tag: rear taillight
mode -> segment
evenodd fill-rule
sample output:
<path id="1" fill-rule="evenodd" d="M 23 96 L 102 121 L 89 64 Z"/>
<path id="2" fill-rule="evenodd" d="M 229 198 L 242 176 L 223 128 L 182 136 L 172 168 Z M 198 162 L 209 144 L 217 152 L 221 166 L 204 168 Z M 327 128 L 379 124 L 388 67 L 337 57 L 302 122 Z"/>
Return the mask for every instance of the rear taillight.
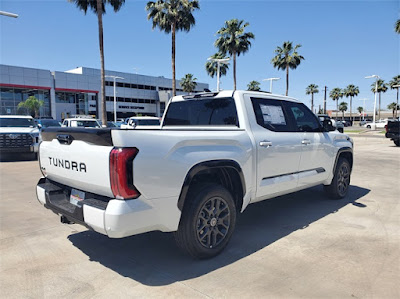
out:
<path id="1" fill-rule="evenodd" d="M 113 148 L 110 154 L 110 174 L 111 188 L 115 198 L 120 199 L 132 199 L 136 198 L 140 196 L 140 192 L 136 189 L 133 183 L 133 161 L 136 156 L 138 152 L 138 148 Z"/>
<path id="2" fill-rule="evenodd" d="M 387 134 L 388 131 L 388 125 L 386 123 L 385 128 Z"/>

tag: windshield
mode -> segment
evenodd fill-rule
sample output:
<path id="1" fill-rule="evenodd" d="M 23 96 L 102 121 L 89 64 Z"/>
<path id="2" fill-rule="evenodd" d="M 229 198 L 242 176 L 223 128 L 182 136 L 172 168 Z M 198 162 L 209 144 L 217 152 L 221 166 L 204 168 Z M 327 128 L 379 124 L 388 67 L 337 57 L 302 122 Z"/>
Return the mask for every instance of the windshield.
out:
<path id="1" fill-rule="evenodd" d="M 151 125 L 156 125 L 156 126 L 160 125 L 160 121 L 157 119 L 145 119 L 141 120 L 136 120 L 137 124 L 142 126 Z"/>
<path id="2" fill-rule="evenodd" d="M 29 127 L 31 128 L 35 127 L 35 124 L 33 119 L 29 118 L 0 118 L 0 127 Z"/>
<path id="3" fill-rule="evenodd" d="M 71 127 L 100 127 L 99 123 L 98 122 L 94 120 L 95 121 L 84 120 L 80 120 L 78 121 L 71 121 Z"/>
<path id="4" fill-rule="evenodd" d="M 56 120 L 41 120 L 40 122 L 43 128 L 44 127 L 52 127 L 57 126 L 55 127 L 60 127 L 60 123 Z"/>

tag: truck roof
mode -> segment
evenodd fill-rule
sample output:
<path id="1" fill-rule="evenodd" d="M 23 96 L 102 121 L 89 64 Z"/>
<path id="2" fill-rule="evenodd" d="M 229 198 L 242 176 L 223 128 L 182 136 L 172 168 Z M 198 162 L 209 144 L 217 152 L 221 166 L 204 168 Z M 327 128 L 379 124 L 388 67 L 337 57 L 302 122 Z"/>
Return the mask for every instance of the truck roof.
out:
<path id="1" fill-rule="evenodd" d="M 24 118 L 33 119 L 33 117 L 32 116 L 24 115 L 0 115 L 1 118 Z"/>
<path id="2" fill-rule="evenodd" d="M 232 90 L 222 90 L 224 91 L 216 92 L 205 92 L 197 93 L 189 95 L 181 95 L 173 97 L 173 101 L 181 101 L 205 97 L 232 97 L 234 93 L 238 93 L 242 95 L 247 94 L 249 94 L 253 96 L 264 96 L 262 97 L 268 96 L 268 98 L 272 99 L 289 101 L 296 102 L 300 102 L 300 101 L 294 98 L 286 96 L 276 94 L 272 94 L 268 92 L 257 91 L 237 90 L 236 91 Z"/>

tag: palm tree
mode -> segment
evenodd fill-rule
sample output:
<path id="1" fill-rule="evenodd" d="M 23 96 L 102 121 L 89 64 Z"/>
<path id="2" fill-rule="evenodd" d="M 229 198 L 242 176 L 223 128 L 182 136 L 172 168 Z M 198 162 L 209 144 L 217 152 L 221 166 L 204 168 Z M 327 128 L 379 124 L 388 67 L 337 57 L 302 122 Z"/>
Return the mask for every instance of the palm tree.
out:
<path id="1" fill-rule="evenodd" d="M 190 93 L 194 91 L 197 85 L 197 81 L 196 83 L 197 78 L 194 78 L 194 75 L 189 73 L 190 74 L 186 74 L 181 80 L 180 85 L 182 88 L 184 92 L 186 92 Z"/>
<path id="2" fill-rule="evenodd" d="M 27 109 L 32 117 L 36 117 L 39 116 L 39 111 L 40 107 L 44 105 L 44 101 L 43 100 L 39 100 L 34 96 L 29 96 L 27 100 L 18 104 L 17 108 L 23 108 Z"/>
<path id="3" fill-rule="evenodd" d="M 396 112 L 398 108 L 399 110 L 398 104 L 395 102 L 390 103 L 387 107 L 390 110 L 392 110 L 392 115 L 394 120 L 396 118 L 395 116 L 395 112 Z"/>
<path id="4" fill-rule="evenodd" d="M 251 91 L 258 91 L 262 90 L 260 88 L 260 82 L 254 80 L 250 82 L 247 86 L 248 89 L 246 90 Z"/>
<path id="5" fill-rule="evenodd" d="M 300 43 L 293 48 L 292 42 L 286 41 L 288 42 L 284 42 L 282 47 L 277 47 L 275 51 L 276 56 L 270 61 L 274 67 L 282 70 L 286 70 L 286 96 L 288 96 L 289 84 L 289 69 L 296 69 L 299 64 L 300 66 L 301 60 L 304 60 L 304 57 L 300 55 L 296 50 L 301 47 Z"/>
<path id="6" fill-rule="evenodd" d="M 337 112 L 339 111 L 338 100 L 343 97 L 343 91 L 339 88 L 335 88 L 333 89 L 332 89 L 329 95 L 330 98 L 332 98 L 332 100 L 336 101 L 336 120 L 337 118 Z"/>
<path id="7" fill-rule="evenodd" d="M 314 84 L 310 84 L 306 89 L 306 95 L 307 95 L 311 94 L 311 111 L 315 112 L 314 111 L 314 93 L 318 93 L 319 92 L 318 87 L 318 85 Z"/>
<path id="8" fill-rule="evenodd" d="M 210 61 L 212 60 L 208 61 L 207 61 L 205 65 L 207 73 L 212 79 L 217 73 L 218 63 L 215 61 Z M 226 75 L 227 71 L 229 68 L 229 64 L 225 63 L 221 63 L 220 66 L 220 76 L 225 75 Z M 225 54 L 221 53 L 216 53 L 209 58 L 214 59 L 223 59 L 227 58 Z"/>
<path id="9" fill-rule="evenodd" d="M 122 6 L 125 2 L 125 0 L 71 0 L 67 0 L 72 3 L 73 3 L 81 10 L 86 14 L 89 7 L 97 16 L 98 21 L 99 41 L 100 54 L 101 70 L 101 98 L 102 124 L 107 125 L 107 119 L 105 89 L 105 76 L 104 57 L 103 34 L 103 25 L 102 16 L 106 13 L 105 8 L 106 4 L 110 4 L 115 12 L 119 11 Z"/>
<path id="10" fill-rule="evenodd" d="M 359 119 L 360 117 L 360 122 L 361 120 L 361 115 L 364 109 L 362 109 L 364 108 L 360 106 L 358 107 L 357 108 L 358 111 L 360 115 Z"/>
<path id="11" fill-rule="evenodd" d="M 398 19 L 395 24 L 395 32 L 399 34 L 400 34 L 400 19 Z"/>
<path id="12" fill-rule="evenodd" d="M 152 27 L 153 29 L 157 27 L 162 31 L 163 31 L 167 34 L 172 33 L 172 88 L 173 96 L 176 96 L 176 82 L 175 61 L 176 47 L 175 43 L 176 37 L 176 31 L 182 31 L 189 32 L 191 28 L 195 25 L 195 19 L 192 12 L 200 8 L 198 0 L 159 0 L 155 2 L 149 1 L 146 6 L 148 13 L 147 19 L 152 21 Z"/>
<path id="13" fill-rule="evenodd" d="M 353 121 L 352 116 L 352 99 L 353 97 L 358 95 L 359 94 L 359 90 L 358 86 L 356 86 L 352 84 L 349 84 L 343 91 L 343 93 L 346 98 L 349 97 L 350 97 L 350 119 L 351 123 Z"/>
<path id="14" fill-rule="evenodd" d="M 342 113 L 342 120 L 344 120 L 344 112 L 347 111 L 348 107 L 347 108 L 347 103 L 345 102 L 341 102 L 339 105 L 339 109 Z"/>
<path id="15" fill-rule="evenodd" d="M 400 79 L 400 75 L 398 75 L 394 77 L 393 78 L 389 83 L 391 89 L 395 89 L 397 90 L 397 94 L 396 99 L 397 106 L 399 106 L 399 91 Z M 396 118 L 397 116 L 397 110 L 399 109 L 396 109 Z M 400 27 L 400 24 L 399 25 Z"/>
<path id="16" fill-rule="evenodd" d="M 215 42 L 215 46 L 219 49 L 219 52 L 225 55 L 229 53 L 232 58 L 233 56 L 233 68 L 234 86 L 234 90 L 236 90 L 236 57 L 247 52 L 251 46 L 251 40 L 255 38 L 254 34 L 250 32 L 244 32 L 246 27 L 249 26 L 249 23 L 237 19 L 233 19 L 225 22 L 224 27 L 217 31 L 218 38 Z"/>
<path id="17" fill-rule="evenodd" d="M 380 79 L 378 79 L 377 84 L 377 91 L 376 88 L 376 83 L 372 83 L 371 86 L 371 90 L 373 93 L 378 92 L 379 96 L 378 114 L 378 119 L 380 119 L 381 105 L 381 93 L 385 93 L 386 92 L 388 88 L 386 83 L 384 83 L 384 80 Z"/>

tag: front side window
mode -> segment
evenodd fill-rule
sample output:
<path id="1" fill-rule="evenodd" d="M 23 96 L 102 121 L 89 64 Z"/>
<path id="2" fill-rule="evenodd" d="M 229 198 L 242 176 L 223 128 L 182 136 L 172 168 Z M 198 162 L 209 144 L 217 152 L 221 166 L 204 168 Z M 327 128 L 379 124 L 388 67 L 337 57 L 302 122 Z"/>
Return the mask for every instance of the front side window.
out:
<path id="1" fill-rule="evenodd" d="M 303 104 L 301 103 L 290 102 L 286 102 L 285 104 L 290 115 L 294 120 L 294 126 L 298 132 L 321 132 L 321 127 L 317 117 Z"/>
<path id="2" fill-rule="evenodd" d="M 269 130 L 279 132 L 290 132 L 290 127 L 287 118 L 282 105 L 281 101 L 269 99 L 255 98 L 251 98 L 252 103 L 257 122 L 261 126 Z"/>
<path id="3" fill-rule="evenodd" d="M 188 100 L 176 102 L 172 102 L 169 106 L 164 122 L 165 127 L 166 126 L 239 126 L 238 121 L 236 106 L 233 98 L 197 98 Z"/>

